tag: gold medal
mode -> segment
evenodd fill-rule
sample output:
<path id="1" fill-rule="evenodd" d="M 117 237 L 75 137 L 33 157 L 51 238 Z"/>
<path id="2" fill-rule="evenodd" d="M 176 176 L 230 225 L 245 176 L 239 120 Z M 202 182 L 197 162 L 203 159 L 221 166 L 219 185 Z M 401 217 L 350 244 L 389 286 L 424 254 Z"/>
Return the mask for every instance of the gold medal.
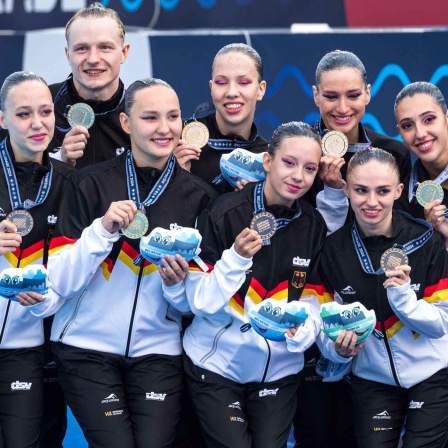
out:
<path id="1" fill-rule="evenodd" d="M 432 180 L 428 180 L 420 183 L 419 184 L 416 191 L 416 198 L 419 204 L 423 206 L 435 200 L 439 199 L 443 199 L 444 195 L 444 191 L 440 184 Z"/>
<path id="2" fill-rule="evenodd" d="M 145 235 L 149 227 L 149 223 L 147 218 L 144 212 L 138 211 L 129 225 L 125 228 L 121 229 L 122 234 L 131 239 L 139 239 Z"/>
<path id="3" fill-rule="evenodd" d="M 203 123 L 196 121 L 192 121 L 184 126 L 182 133 L 182 139 L 186 141 L 189 144 L 191 144 L 201 148 L 206 145 L 209 139 L 209 132 L 207 127 Z"/>
<path id="4" fill-rule="evenodd" d="M 397 248 L 392 248 L 385 251 L 382 255 L 380 261 L 380 265 L 384 272 L 390 271 L 394 270 L 397 266 L 408 265 L 408 259 L 407 255 L 404 250 Z"/>
<path id="5" fill-rule="evenodd" d="M 334 154 L 341 157 L 347 152 L 348 146 L 348 140 L 344 133 L 337 131 L 329 131 L 323 136 L 322 141 L 322 150 L 325 155 L 330 154 Z"/>
<path id="6" fill-rule="evenodd" d="M 7 215 L 6 219 L 10 220 L 15 225 L 17 229 L 17 233 L 18 233 L 22 236 L 24 236 L 31 232 L 34 224 L 33 218 L 31 215 L 27 210 L 23 209 L 18 209 L 11 212 Z"/>
<path id="7" fill-rule="evenodd" d="M 95 120 L 95 115 L 93 110 L 88 104 L 82 103 L 78 103 L 71 106 L 67 114 L 67 119 L 71 127 L 79 125 L 84 127 L 88 129 L 92 126 Z"/>
<path id="8" fill-rule="evenodd" d="M 262 240 L 267 240 L 271 238 L 275 233 L 277 229 L 277 222 L 274 216 L 268 212 L 264 211 L 259 213 L 255 214 L 251 221 L 250 226 L 251 229 L 256 231 L 260 236 Z"/>

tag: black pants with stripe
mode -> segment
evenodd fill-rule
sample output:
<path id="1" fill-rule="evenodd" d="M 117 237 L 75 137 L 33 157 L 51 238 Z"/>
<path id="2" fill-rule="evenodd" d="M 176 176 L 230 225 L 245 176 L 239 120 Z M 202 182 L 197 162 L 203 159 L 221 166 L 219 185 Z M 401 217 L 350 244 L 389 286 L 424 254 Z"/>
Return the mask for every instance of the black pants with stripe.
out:
<path id="1" fill-rule="evenodd" d="M 187 382 L 192 400 L 200 422 L 204 439 L 209 448 L 282 448 L 286 446 L 296 405 L 296 393 L 300 380 L 300 374 L 291 375 L 280 380 L 266 383 L 237 383 L 217 374 L 196 366 L 185 356 L 185 367 L 187 375 Z"/>
<path id="2" fill-rule="evenodd" d="M 0 448 L 39 448 L 39 437 L 42 414 L 43 351 L 43 347 L 20 349 L 0 349 Z"/>
<path id="3" fill-rule="evenodd" d="M 405 432 L 403 438 L 403 448 L 444 448 L 448 438 L 448 369 L 443 369 L 436 373 L 426 380 L 408 389 L 370 381 L 353 376 L 352 385 L 354 412 L 355 436 L 358 448 L 395 448 L 398 443 L 403 425 L 405 425 Z"/>
<path id="4" fill-rule="evenodd" d="M 173 441 L 180 411 L 183 380 L 182 356 L 149 355 L 131 358 L 113 354 L 78 348 L 59 343 L 52 343 L 61 384 L 68 404 L 82 429 L 90 448 L 159 448 L 170 447 Z"/>

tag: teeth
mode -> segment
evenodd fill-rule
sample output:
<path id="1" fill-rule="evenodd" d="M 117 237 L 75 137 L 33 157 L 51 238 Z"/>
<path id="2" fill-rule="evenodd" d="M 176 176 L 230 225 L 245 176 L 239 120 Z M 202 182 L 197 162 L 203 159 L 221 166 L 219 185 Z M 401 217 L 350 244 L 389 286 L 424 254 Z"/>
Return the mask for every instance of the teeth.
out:
<path id="1" fill-rule="evenodd" d="M 239 104 L 226 104 L 225 107 L 229 109 L 237 109 L 241 107 L 243 105 Z"/>
<path id="2" fill-rule="evenodd" d="M 165 143 L 169 142 L 169 139 L 153 139 L 154 142 L 159 143 Z"/>
<path id="3" fill-rule="evenodd" d="M 432 142 L 433 141 L 428 141 L 430 142 L 421 143 L 423 144 L 418 145 L 419 149 L 424 149 L 422 150 L 429 148 L 431 146 Z"/>
<path id="4" fill-rule="evenodd" d="M 378 210 L 364 210 L 365 213 L 370 214 L 377 214 L 378 212 Z"/>
<path id="5" fill-rule="evenodd" d="M 335 119 L 338 121 L 349 121 L 351 117 L 349 116 L 335 116 Z"/>
<path id="6" fill-rule="evenodd" d="M 99 74 L 103 72 L 103 70 L 87 70 L 84 72 L 91 74 Z"/>

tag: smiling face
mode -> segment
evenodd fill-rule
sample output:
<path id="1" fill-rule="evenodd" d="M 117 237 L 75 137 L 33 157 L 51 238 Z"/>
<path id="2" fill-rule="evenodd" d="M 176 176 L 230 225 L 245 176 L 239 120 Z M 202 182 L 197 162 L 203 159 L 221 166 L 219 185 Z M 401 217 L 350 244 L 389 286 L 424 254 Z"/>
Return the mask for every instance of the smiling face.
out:
<path id="1" fill-rule="evenodd" d="M 42 155 L 51 141 L 53 137 L 55 122 L 52 97 L 49 89 L 43 82 L 32 80 L 22 82 L 11 88 L 6 99 L 4 111 L 0 111 L 0 123 L 3 128 L 9 130 L 9 137 L 16 161 L 34 161 L 42 164 Z"/>
<path id="2" fill-rule="evenodd" d="M 347 179 L 344 188 L 345 193 L 350 199 L 351 206 L 355 214 L 356 220 L 359 227 L 364 236 L 379 235 L 390 236 L 392 231 L 392 212 L 394 201 L 399 198 L 403 189 L 403 184 L 399 183 L 399 178 L 397 172 L 389 165 L 375 160 L 371 160 L 364 164 L 353 167 L 347 174 Z"/>
<path id="3" fill-rule="evenodd" d="M 136 165 L 141 167 L 148 166 L 162 170 L 165 166 L 169 156 L 177 145 L 182 131 L 182 124 L 178 97 L 173 89 L 160 85 L 141 88 L 135 92 L 134 99 L 129 116 L 123 113 L 119 116 L 123 129 L 130 135 L 133 157 Z"/>
<path id="4" fill-rule="evenodd" d="M 342 132 L 346 135 L 350 143 L 357 143 L 359 139 L 359 130 L 358 126 L 365 113 L 366 106 L 370 101 L 370 85 L 366 86 L 358 69 L 354 68 L 339 68 L 334 70 L 326 71 L 321 74 L 319 87 L 313 86 L 314 100 L 318 108 L 325 125 L 330 130 L 334 130 Z"/>
<path id="5" fill-rule="evenodd" d="M 267 153 L 264 154 L 263 164 L 267 173 L 264 192 L 268 205 L 276 204 L 288 206 L 292 206 L 295 200 L 303 196 L 309 189 L 313 183 L 318 169 L 321 153 L 321 147 L 313 138 L 306 136 L 292 137 L 285 138 L 275 152 L 273 156 Z"/>
<path id="6" fill-rule="evenodd" d="M 256 102 L 262 99 L 266 89 L 266 85 L 265 81 L 260 81 L 258 72 L 254 61 L 246 54 L 239 52 L 230 52 L 219 55 L 215 60 L 212 76 L 213 78 L 210 82 L 211 94 L 216 110 L 216 119 L 220 132 L 225 135 L 231 133 L 237 134 L 247 139 L 250 137 L 250 133 L 254 118 Z"/>
<path id="7" fill-rule="evenodd" d="M 421 160 L 424 166 L 432 164 L 443 169 L 448 163 L 448 114 L 443 113 L 442 109 L 431 96 L 424 94 L 417 94 L 411 97 L 407 97 L 402 99 L 396 108 L 397 128 L 403 140 L 412 153 Z"/>
<path id="8" fill-rule="evenodd" d="M 77 18 L 71 25 L 67 37 L 66 55 L 72 71 L 74 84 L 79 95 L 86 100 L 109 100 L 117 91 L 119 84 L 120 66 L 126 60 L 129 50 L 129 44 L 125 44 L 120 30 L 116 21 L 109 17 L 91 18 Z"/>

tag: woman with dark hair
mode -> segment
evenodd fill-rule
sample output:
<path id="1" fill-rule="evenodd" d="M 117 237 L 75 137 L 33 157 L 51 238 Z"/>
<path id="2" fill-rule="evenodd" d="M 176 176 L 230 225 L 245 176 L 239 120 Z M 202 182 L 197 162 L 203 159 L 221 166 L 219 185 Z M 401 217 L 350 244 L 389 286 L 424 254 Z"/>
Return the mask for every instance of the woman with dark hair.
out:
<path id="1" fill-rule="evenodd" d="M 14 72 L 6 78 L 0 92 L 0 125 L 9 135 L 0 144 L 0 271 L 7 268 L 25 268 L 31 264 L 47 264 L 49 247 L 58 215 L 57 210 L 63 190 L 73 169 L 60 161 L 50 159 L 48 148 L 54 133 L 55 118 L 51 93 L 44 79 L 31 72 Z M 38 447 L 43 409 L 44 335 L 42 319 L 34 316 L 19 303 L 0 297 L 1 328 L 0 337 L 1 372 L 0 377 L 0 446 L 10 448 Z M 21 300 L 23 306 L 32 304 L 25 299 Z"/>
<path id="2" fill-rule="evenodd" d="M 405 143 L 417 159 L 413 166 L 412 172 L 405 180 L 403 194 L 396 204 L 397 208 L 404 210 L 419 218 L 426 218 L 443 235 L 448 248 L 448 222 L 445 215 L 448 201 L 448 115 L 446 102 L 438 87 L 428 82 L 415 82 L 404 87 L 396 97 L 394 110 L 397 122 L 397 128 Z M 429 195 L 419 193 L 422 189 L 430 187 Z"/>
<path id="3" fill-rule="evenodd" d="M 123 128 L 131 137 L 131 149 L 113 159 L 79 171 L 74 174 L 61 202 L 60 218 L 52 246 L 49 269 L 53 289 L 60 297 L 50 296 L 39 305 L 47 315 L 56 310 L 51 337 L 61 384 L 69 404 L 91 447 L 166 447 L 172 443 L 179 414 L 183 377 L 180 325 L 181 312 L 162 296 L 162 281 L 155 264 L 140 256 L 139 239 L 156 227 L 170 229 L 171 225 L 194 227 L 197 216 L 211 201 L 216 194 L 206 183 L 179 167 L 172 152 L 178 143 L 182 128 L 178 96 L 165 81 L 150 78 L 134 82 L 126 91 L 125 110 L 120 117 Z M 184 276 L 187 270 L 172 259 L 165 267 L 169 283 Z"/>
<path id="4" fill-rule="evenodd" d="M 298 122 L 290 122 L 282 125 L 275 131 L 269 144 L 268 152 L 264 154 L 265 181 L 247 184 L 242 190 L 220 196 L 198 219 L 198 228 L 203 236 L 201 258 L 209 265 L 210 274 L 192 269 L 184 281 L 187 300 L 195 316 L 184 337 L 185 366 L 189 388 L 207 446 L 212 447 L 246 448 L 279 447 L 285 446 L 296 404 L 296 393 L 303 366 L 303 353 L 315 340 L 320 328 L 319 309 L 319 296 L 314 286 L 318 281 L 315 277 L 319 255 L 326 232 L 325 222 L 317 211 L 301 199 L 312 184 L 318 169 L 321 152 L 320 136 L 308 125 Z M 277 318 L 284 313 L 279 310 L 288 306 L 306 310 L 307 317 L 302 326 L 294 325 L 278 340 L 272 340 L 262 324 L 250 320 L 261 306 L 265 313 L 276 313 Z"/>
<path id="5" fill-rule="evenodd" d="M 356 443 L 359 448 L 397 447 L 404 424 L 403 447 L 444 447 L 448 437 L 448 363 L 446 355 L 448 344 L 448 258 L 443 239 L 427 222 L 393 210 L 394 203 L 400 196 L 403 189 L 396 160 L 386 151 L 374 148 L 358 152 L 349 162 L 344 192 L 349 198 L 356 221 L 343 227 L 328 237 L 322 252 L 320 272 L 326 290 L 340 305 L 359 302 L 376 314 L 376 333 L 367 337 L 362 345 L 356 345 L 357 333 L 342 331 L 335 344 L 335 349 L 340 356 L 352 357 L 351 392 L 354 410 L 354 427 Z"/>
<path id="6" fill-rule="evenodd" d="M 256 103 L 262 100 L 266 90 L 266 83 L 263 79 L 263 67 L 261 57 L 254 48 L 242 43 L 232 43 L 221 48 L 215 56 L 212 66 L 212 78 L 209 82 L 214 109 L 208 105 L 210 113 L 205 116 L 196 118 L 197 113 L 206 113 L 198 106 L 193 118 L 208 128 L 209 137 L 208 142 L 201 148 L 182 140 L 174 152 L 181 166 L 202 178 L 221 193 L 234 190 L 228 182 L 213 183 L 216 177 L 220 175 L 220 163 L 221 155 L 229 153 L 236 148 L 242 148 L 254 153 L 260 153 L 267 150 L 267 141 L 259 135 L 254 122 Z M 244 183 L 237 186 L 241 188 Z"/>

